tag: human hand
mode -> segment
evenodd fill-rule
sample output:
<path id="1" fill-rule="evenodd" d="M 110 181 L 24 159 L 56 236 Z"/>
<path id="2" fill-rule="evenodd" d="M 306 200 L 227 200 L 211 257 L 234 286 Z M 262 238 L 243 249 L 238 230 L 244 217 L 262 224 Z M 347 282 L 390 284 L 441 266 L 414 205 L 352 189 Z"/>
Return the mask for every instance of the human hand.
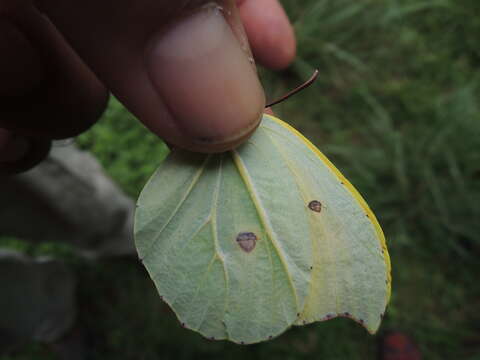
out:
<path id="1" fill-rule="evenodd" d="M 265 102 L 263 90 L 258 80 L 241 21 L 244 25 L 255 58 L 264 65 L 276 69 L 286 67 L 295 55 L 295 42 L 292 29 L 278 0 L 237 0 L 237 8 L 232 0 L 219 0 L 215 3 L 202 0 L 134 0 L 62 0 L 0 0 L 0 158 L 0 173 L 22 170 L 31 166 L 45 155 L 51 140 L 75 136 L 90 127 L 104 111 L 110 91 L 153 132 L 171 144 L 196 151 L 209 152 L 222 151 L 236 146 L 248 137 L 258 125 Z"/>

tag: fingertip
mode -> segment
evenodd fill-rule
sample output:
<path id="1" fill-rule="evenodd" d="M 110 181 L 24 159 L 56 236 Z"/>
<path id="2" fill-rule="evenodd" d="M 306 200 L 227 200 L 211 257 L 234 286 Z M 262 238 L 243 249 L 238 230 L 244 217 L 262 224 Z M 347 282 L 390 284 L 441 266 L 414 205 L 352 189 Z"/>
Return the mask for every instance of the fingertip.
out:
<path id="1" fill-rule="evenodd" d="M 241 18 L 244 23 L 245 27 L 255 58 L 262 64 L 275 70 L 280 70 L 289 66 L 296 56 L 296 41 L 293 28 L 283 8 L 277 0 L 243 0 L 238 3 Z"/>
<path id="2" fill-rule="evenodd" d="M 5 51 L 0 60 L 0 77 L 3 81 L 0 91 L 0 126 L 16 134 L 34 138 L 62 139 L 75 136 L 92 126 L 98 119 L 106 107 L 109 94 L 106 88 L 83 62 L 50 21 L 34 7 L 25 5 L 19 8 L 18 13 L 11 15 L 16 20 L 11 22 L 0 18 L 0 49 Z"/>
<path id="3" fill-rule="evenodd" d="M 0 175 L 12 175 L 29 170 L 42 161 L 49 153 L 51 146 L 51 140 L 35 138 L 29 138 L 14 134 L 3 129 L 0 129 Z"/>

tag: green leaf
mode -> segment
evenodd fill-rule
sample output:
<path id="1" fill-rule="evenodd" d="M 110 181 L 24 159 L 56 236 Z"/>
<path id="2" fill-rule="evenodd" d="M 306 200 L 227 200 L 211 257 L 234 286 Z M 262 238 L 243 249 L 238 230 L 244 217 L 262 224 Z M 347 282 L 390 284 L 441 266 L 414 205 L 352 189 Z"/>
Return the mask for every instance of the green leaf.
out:
<path id="1" fill-rule="evenodd" d="M 151 178 L 140 195 L 135 221 L 135 236 L 138 253 L 162 297 L 174 310 L 183 326 L 194 330 L 209 338 L 225 339 L 244 344 L 259 342 L 277 336 L 293 325 L 298 325 L 344 316 L 354 319 L 372 333 L 377 330 L 390 295 L 390 263 L 382 231 L 377 221 L 365 202 L 352 186 L 318 149 L 291 127 L 278 119 L 265 115 L 259 128 L 244 145 L 227 153 L 211 155 L 197 154 L 179 150 L 174 151 Z"/>

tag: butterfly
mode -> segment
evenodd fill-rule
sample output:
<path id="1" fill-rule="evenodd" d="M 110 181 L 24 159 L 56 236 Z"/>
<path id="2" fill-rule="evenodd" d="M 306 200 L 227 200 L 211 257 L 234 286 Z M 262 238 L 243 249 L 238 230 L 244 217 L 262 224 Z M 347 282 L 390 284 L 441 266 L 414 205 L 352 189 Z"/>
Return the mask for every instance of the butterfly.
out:
<path id="1" fill-rule="evenodd" d="M 327 320 L 337 317 L 349 317 L 362 325 L 371 333 L 375 333 L 380 325 L 391 291 L 390 261 L 382 229 L 366 202 L 351 184 L 320 151 L 296 130 L 281 120 L 265 114 L 259 127 L 248 141 L 236 149 L 220 154 L 201 154 L 175 149 L 147 183 L 138 200 L 135 218 L 135 240 L 138 253 L 162 298 L 173 310 L 184 327 L 194 330 L 210 339 L 225 339 L 241 344 L 255 343 L 276 337 L 292 326 Z"/>

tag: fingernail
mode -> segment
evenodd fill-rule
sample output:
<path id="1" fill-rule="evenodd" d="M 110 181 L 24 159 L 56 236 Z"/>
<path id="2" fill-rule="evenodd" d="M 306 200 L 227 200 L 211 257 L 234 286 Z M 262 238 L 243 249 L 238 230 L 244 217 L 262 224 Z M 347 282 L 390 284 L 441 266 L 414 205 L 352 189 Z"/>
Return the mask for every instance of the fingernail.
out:
<path id="1" fill-rule="evenodd" d="M 177 128 L 190 141 L 201 144 L 215 144 L 232 142 L 245 137 L 257 126 L 261 118 L 265 101 L 264 92 L 250 58 L 244 50 L 225 19 L 221 8 L 212 5 L 206 6 L 175 24 L 164 32 L 155 36 L 152 40 L 147 57 L 147 66 L 150 78 L 159 95 L 166 105 Z"/>

